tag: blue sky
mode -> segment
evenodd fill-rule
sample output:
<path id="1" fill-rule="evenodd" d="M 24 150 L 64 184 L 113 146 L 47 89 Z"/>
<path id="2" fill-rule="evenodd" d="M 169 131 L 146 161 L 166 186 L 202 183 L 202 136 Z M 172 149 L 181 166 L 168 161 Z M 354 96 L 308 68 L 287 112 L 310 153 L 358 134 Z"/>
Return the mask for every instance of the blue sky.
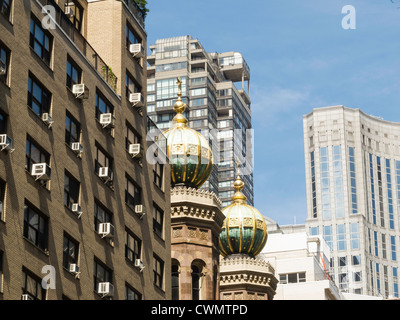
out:
<path id="1" fill-rule="evenodd" d="M 263 215 L 271 218 L 281 225 L 305 222 L 307 216 L 302 116 L 317 107 L 336 105 L 358 108 L 367 113 L 382 117 L 386 120 L 400 122 L 400 0 L 284 0 L 249 0 L 245 1 L 229 0 L 170 0 L 148 0 L 149 13 L 145 23 L 149 45 L 154 44 L 156 39 L 186 35 L 199 39 L 207 52 L 240 51 L 251 68 L 250 92 L 252 103 L 252 115 L 255 139 L 255 165 L 254 174 L 255 206 Z M 352 5 L 356 10 L 356 30 L 346 30 L 342 28 L 342 8 L 346 5 Z"/>

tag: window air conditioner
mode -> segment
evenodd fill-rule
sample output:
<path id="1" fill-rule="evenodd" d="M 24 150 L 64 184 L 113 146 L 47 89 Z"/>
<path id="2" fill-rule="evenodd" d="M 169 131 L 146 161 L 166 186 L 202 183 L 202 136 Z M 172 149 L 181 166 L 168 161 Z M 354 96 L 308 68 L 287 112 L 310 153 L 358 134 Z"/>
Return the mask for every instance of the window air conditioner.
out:
<path id="1" fill-rule="evenodd" d="M 78 217 L 79 219 L 82 214 L 82 208 L 78 205 L 80 204 L 75 203 L 73 204 L 72 204 L 71 208 L 72 212 L 74 212 Z"/>
<path id="2" fill-rule="evenodd" d="M 71 149 L 78 155 L 80 155 L 83 151 L 83 146 L 78 142 L 73 142 L 71 145 Z"/>
<path id="3" fill-rule="evenodd" d="M 49 114 L 50 113 L 43 113 L 42 116 L 42 121 L 50 128 L 52 126 L 53 122 L 54 122 L 52 118 Z"/>
<path id="4" fill-rule="evenodd" d="M 115 227 L 110 223 L 100 223 L 98 227 L 98 232 L 102 237 L 102 238 L 106 237 L 111 238 L 114 236 L 115 231 Z"/>
<path id="5" fill-rule="evenodd" d="M 15 150 L 12 147 L 12 139 L 5 134 L 1 134 L 0 137 L 0 151 L 6 150 L 10 150 L 12 152 Z"/>
<path id="6" fill-rule="evenodd" d="M 86 99 L 88 98 L 89 90 L 85 84 L 74 84 L 72 87 L 72 91 L 76 98 L 81 99 Z"/>
<path id="7" fill-rule="evenodd" d="M 137 267 L 140 271 L 141 273 L 145 267 L 143 263 L 140 259 L 135 259 L 135 267 Z"/>
<path id="8" fill-rule="evenodd" d="M 113 296 L 114 294 L 114 289 L 113 285 L 109 282 L 100 282 L 98 285 L 98 293 L 104 297 L 109 296 Z"/>
<path id="9" fill-rule="evenodd" d="M 142 94 L 140 93 L 130 93 L 129 96 L 129 102 L 132 103 L 133 106 L 142 107 L 144 104 L 144 98 Z"/>
<path id="10" fill-rule="evenodd" d="M 112 180 L 112 174 L 111 170 L 107 167 L 100 167 L 99 170 L 99 176 L 103 181 L 104 179 L 104 183 L 106 183 L 111 180 Z"/>
<path id="11" fill-rule="evenodd" d="M 44 180 L 42 181 L 50 180 L 51 176 L 51 169 L 47 163 L 39 163 L 37 164 L 33 164 L 32 167 L 31 171 L 31 175 L 36 177 L 36 180 Z"/>
<path id="12" fill-rule="evenodd" d="M 64 11 L 65 15 L 66 15 L 70 18 L 74 16 L 74 12 L 71 6 L 66 6 Z"/>
<path id="13" fill-rule="evenodd" d="M 129 49 L 130 52 L 134 57 L 141 58 L 145 56 L 145 52 L 144 47 L 140 44 L 130 44 Z"/>
<path id="14" fill-rule="evenodd" d="M 135 213 L 139 215 L 141 219 L 142 217 L 143 219 L 143 217 L 145 214 L 145 206 L 143 205 L 135 205 Z"/>
<path id="15" fill-rule="evenodd" d="M 79 266 L 76 264 L 70 264 L 69 267 L 69 272 L 76 275 L 79 274 Z"/>
<path id="16" fill-rule="evenodd" d="M 130 155 L 132 155 L 133 158 L 141 158 L 143 155 L 142 148 L 140 144 L 131 144 L 129 145 L 129 149 L 128 151 Z"/>
<path id="17" fill-rule="evenodd" d="M 100 123 L 103 127 L 104 128 L 108 126 L 114 127 L 114 119 L 112 113 L 104 113 L 100 115 Z"/>

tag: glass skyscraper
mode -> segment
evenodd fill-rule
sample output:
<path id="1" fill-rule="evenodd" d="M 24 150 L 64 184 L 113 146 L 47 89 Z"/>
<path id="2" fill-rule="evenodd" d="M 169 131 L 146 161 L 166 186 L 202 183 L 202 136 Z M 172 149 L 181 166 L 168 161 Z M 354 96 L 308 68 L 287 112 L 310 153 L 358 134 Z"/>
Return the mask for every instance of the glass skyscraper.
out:
<path id="1" fill-rule="evenodd" d="M 236 168 L 236 158 L 241 164 L 243 178 L 247 186 L 243 192 L 246 196 L 250 205 L 254 205 L 253 192 L 253 156 L 252 131 L 249 90 L 250 69 L 240 53 L 236 52 L 216 53 L 207 53 L 198 40 L 188 36 L 181 36 L 172 38 L 158 39 L 154 45 L 150 46 L 152 53 L 148 58 L 147 114 L 161 130 L 167 130 L 171 125 L 171 121 L 174 116 L 173 105 L 177 95 L 178 88 L 176 82 L 178 76 L 182 81 L 182 99 L 188 106 L 185 112 L 185 116 L 189 121 L 189 126 L 207 138 L 214 154 L 214 164 L 210 179 L 201 187 L 216 193 L 221 200 L 223 207 L 229 205 L 234 192 L 232 187 Z"/>
<path id="2" fill-rule="evenodd" d="M 358 109 L 352 109 L 341 106 L 317 108 L 303 117 L 307 196 L 307 211 L 306 230 L 311 235 L 322 235 L 332 250 L 332 256 L 328 272 L 330 277 L 335 281 L 341 291 L 345 292 L 386 297 L 399 297 L 398 281 L 400 232 L 400 124 L 366 114 Z"/>

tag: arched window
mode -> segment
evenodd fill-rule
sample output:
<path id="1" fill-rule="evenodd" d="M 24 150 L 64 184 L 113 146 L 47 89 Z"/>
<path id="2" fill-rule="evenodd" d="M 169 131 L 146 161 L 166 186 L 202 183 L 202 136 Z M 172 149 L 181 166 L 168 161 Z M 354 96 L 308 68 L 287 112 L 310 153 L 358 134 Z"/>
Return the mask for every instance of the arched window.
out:
<path id="1" fill-rule="evenodd" d="M 201 273 L 200 269 L 196 266 L 192 266 L 192 300 L 200 300 L 201 281 Z"/>
<path id="2" fill-rule="evenodd" d="M 172 284 L 171 282 L 172 290 L 172 300 L 179 300 L 179 266 L 178 264 L 174 264 L 174 262 L 173 261 L 172 268 L 172 280 L 171 278 Z"/>

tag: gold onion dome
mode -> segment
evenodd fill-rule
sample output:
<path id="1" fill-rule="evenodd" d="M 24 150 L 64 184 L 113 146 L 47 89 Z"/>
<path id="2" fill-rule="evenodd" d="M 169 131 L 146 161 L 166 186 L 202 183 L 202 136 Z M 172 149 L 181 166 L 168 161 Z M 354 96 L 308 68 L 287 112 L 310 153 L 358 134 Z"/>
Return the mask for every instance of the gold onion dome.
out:
<path id="1" fill-rule="evenodd" d="M 186 108 L 186 104 L 181 100 L 182 92 L 181 90 L 182 82 L 178 77 L 178 98 L 173 108 L 177 115 L 173 119 L 173 127 L 165 131 L 164 135 L 167 141 L 167 155 L 169 158 L 171 166 L 171 182 L 172 186 L 179 185 L 184 185 L 190 187 L 198 188 L 207 180 L 211 173 L 213 162 L 213 158 L 211 149 L 206 139 L 198 132 L 188 127 L 188 121 L 183 114 Z"/>
<path id="2" fill-rule="evenodd" d="M 226 217 L 223 223 L 222 230 L 220 234 L 219 241 L 220 253 L 225 257 L 232 254 L 247 254 L 254 257 L 258 255 L 264 247 L 267 241 L 268 236 L 267 227 L 264 218 L 258 210 L 247 204 L 246 197 L 241 191 L 245 185 L 240 176 L 239 168 L 238 170 L 237 177 L 233 186 L 236 192 L 232 198 L 232 204 L 222 210 Z M 239 163 L 237 163 L 238 169 L 239 167 Z"/>

